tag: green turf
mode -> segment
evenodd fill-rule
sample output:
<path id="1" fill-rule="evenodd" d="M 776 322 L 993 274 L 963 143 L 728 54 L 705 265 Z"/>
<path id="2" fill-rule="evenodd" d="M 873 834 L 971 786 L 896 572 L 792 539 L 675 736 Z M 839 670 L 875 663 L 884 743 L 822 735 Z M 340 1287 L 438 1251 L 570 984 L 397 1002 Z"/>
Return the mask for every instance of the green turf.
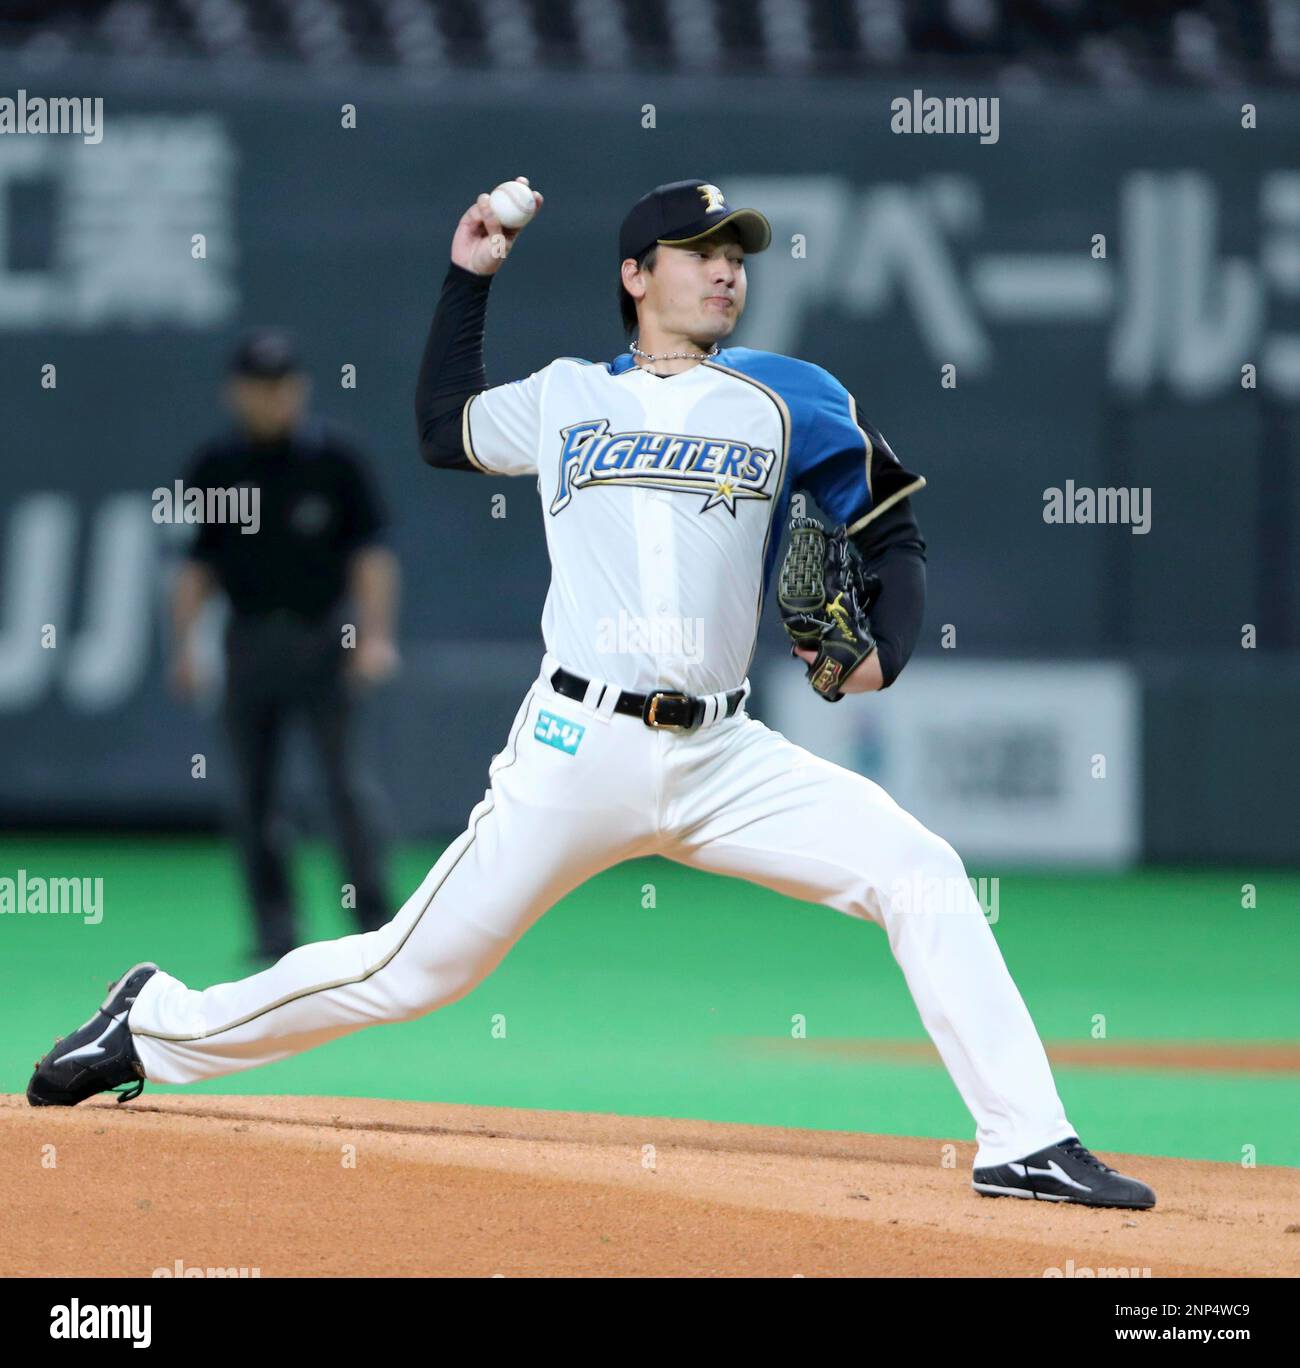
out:
<path id="1" fill-rule="evenodd" d="M 413 1023 L 361 1032 L 290 1061 L 198 1085 L 195 1091 L 353 1095 L 662 1115 L 942 1137 L 972 1137 L 971 1119 L 939 1064 L 847 1060 L 789 1044 L 794 1015 L 805 1017 L 808 1041 L 867 1037 L 924 1040 L 922 1028 L 880 928 L 734 882 L 647 860 L 613 869 L 576 892 L 541 920 L 490 978 L 462 1002 Z M 1295 969 L 1300 957 L 1300 875 L 1217 871 L 1132 875 L 1001 874 L 996 935 L 1045 1040 L 1089 1043 L 1100 1015 L 1109 1041 L 1300 1041 Z M 107 979 L 138 958 L 153 958 L 195 987 L 242 976 L 248 932 L 236 866 L 225 843 L 210 839 L 7 837 L 0 841 L 0 875 L 102 876 L 106 910 L 100 926 L 39 916 L 0 916 L 0 1090 L 21 1091 L 34 1057 L 89 1014 Z M 1247 1145 L 1261 1164 L 1300 1165 L 1300 1076 L 1056 1068 L 1058 1083 L 1071 1118 L 1094 1148 L 1238 1161 Z M 320 850 L 299 860 L 307 929 L 314 939 L 347 933 L 334 866 Z M 411 890 L 438 852 L 408 849 L 398 863 L 398 889 Z M 1241 885 L 1256 884 L 1258 907 L 1242 910 Z M 654 884 L 655 907 L 643 908 L 643 885 Z"/>

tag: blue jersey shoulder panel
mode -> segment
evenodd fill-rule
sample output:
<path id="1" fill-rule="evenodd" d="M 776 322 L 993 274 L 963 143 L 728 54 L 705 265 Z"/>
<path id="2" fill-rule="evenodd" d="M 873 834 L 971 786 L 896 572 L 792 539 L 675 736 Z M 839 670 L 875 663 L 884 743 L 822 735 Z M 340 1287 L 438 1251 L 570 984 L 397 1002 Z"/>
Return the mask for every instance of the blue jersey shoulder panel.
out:
<path id="1" fill-rule="evenodd" d="M 718 362 L 746 374 L 778 394 L 789 411 L 791 427 L 788 480 L 792 490 L 806 489 L 834 521 L 854 524 L 870 511 L 872 500 L 868 466 L 873 443 L 859 422 L 853 397 L 833 375 L 816 364 L 778 354 L 746 348 L 729 348 L 718 354 Z"/>

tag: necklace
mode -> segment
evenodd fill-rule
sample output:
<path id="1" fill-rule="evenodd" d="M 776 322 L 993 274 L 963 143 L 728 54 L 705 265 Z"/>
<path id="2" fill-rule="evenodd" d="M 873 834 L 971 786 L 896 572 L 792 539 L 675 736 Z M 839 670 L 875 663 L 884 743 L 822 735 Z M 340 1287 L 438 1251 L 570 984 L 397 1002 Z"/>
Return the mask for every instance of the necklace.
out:
<path id="1" fill-rule="evenodd" d="M 629 351 L 635 355 L 652 362 L 668 359 L 708 359 L 718 354 L 718 347 L 715 342 L 707 353 L 694 353 L 674 352 L 659 354 L 650 354 L 643 351 L 633 342 L 629 347 Z"/>

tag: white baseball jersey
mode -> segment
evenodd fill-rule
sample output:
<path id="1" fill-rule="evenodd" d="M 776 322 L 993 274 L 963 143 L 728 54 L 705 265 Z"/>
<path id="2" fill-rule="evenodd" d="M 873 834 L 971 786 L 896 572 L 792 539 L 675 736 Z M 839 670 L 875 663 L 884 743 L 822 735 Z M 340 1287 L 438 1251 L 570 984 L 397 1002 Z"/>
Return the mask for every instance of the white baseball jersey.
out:
<path id="1" fill-rule="evenodd" d="M 664 379 L 635 367 L 629 355 L 600 366 L 564 357 L 523 380 L 482 392 L 467 405 L 461 429 L 467 458 L 486 472 L 537 475 L 554 573 L 543 617 L 547 651 L 465 827 L 391 921 L 375 932 L 299 947 L 263 973 L 199 991 L 160 970 L 144 985 L 129 1017 L 132 1039 L 148 1080 L 191 1083 L 283 1059 L 369 1024 L 407 1020 L 466 996 L 546 910 L 591 876 L 624 860 L 655 854 L 710 873 L 733 876 L 882 925 L 934 1043 L 976 1121 L 978 1168 L 1013 1162 L 1075 1134 L 1056 1093 L 1050 1066 L 957 853 L 868 779 L 807 752 L 741 709 L 684 732 L 653 728 L 605 703 L 563 695 L 552 686 L 554 664 L 642 693 L 661 686 L 707 696 L 742 684 L 752 655 L 759 613 L 792 492 L 804 487 L 835 521 L 861 527 L 924 482 L 904 471 L 873 427 L 858 420 L 852 398 L 824 369 L 772 354 L 728 348 L 711 361 Z"/>
<path id="2" fill-rule="evenodd" d="M 601 365 L 565 356 L 517 382 L 489 388 L 468 402 L 462 426 L 467 459 L 489 474 L 537 476 L 553 575 L 542 618 L 546 648 L 569 670 L 641 693 L 663 685 L 703 696 L 741 686 L 752 659 L 762 605 L 793 491 L 807 490 L 831 520 L 855 530 L 926 482 L 906 472 L 876 430 L 858 419 L 853 396 L 820 366 L 747 348 L 729 348 L 681 373 L 661 378 L 636 365 L 630 352 Z"/>

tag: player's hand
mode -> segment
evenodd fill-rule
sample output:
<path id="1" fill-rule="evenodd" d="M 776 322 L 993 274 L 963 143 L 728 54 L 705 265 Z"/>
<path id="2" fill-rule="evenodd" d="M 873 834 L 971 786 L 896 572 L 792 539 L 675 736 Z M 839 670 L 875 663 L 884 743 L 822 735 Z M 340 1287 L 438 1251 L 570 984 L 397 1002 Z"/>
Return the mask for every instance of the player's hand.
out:
<path id="1" fill-rule="evenodd" d="M 369 685 L 375 685 L 385 682 L 395 674 L 400 664 L 400 657 L 395 645 L 390 639 L 373 637 L 360 640 L 350 655 L 347 672 L 358 682 Z"/>
<path id="2" fill-rule="evenodd" d="M 884 686 L 878 651 L 874 651 L 838 685 L 840 693 L 853 694 L 879 690 Z M 792 647 L 792 653 L 811 667 L 818 658 L 816 651 Z"/>
<path id="3" fill-rule="evenodd" d="M 169 673 L 172 690 L 180 698 L 187 701 L 193 699 L 200 691 L 202 684 L 202 674 L 194 653 L 189 650 L 182 650 L 176 654 L 172 662 Z"/>
<path id="4" fill-rule="evenodd" d="M 489 192 L 480 192 L 476 201 L 463 215 L 456 228 L 451 248 L 451 260 L 455 264 L 478 275 L 493 275 L 498 271 L 522 229 L 504 229 L 491 210 Z M 545 200 L 540 192 L 532 191 L 537 212 Z M 519 176 L 514 179 L 527 184 L 527 177 Z"/>

